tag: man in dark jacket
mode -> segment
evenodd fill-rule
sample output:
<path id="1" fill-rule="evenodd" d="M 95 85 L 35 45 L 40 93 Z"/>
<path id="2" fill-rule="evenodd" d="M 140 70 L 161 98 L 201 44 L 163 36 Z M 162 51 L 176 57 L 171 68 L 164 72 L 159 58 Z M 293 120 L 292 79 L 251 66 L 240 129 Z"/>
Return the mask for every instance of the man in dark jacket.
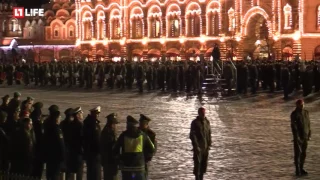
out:
<path id="1" fill-rule="evenodd" d="M 0 111 L 0 148 L 0 172 L 8 172 L 9 168 L 9 138 L 5 130 L 5 125 L 4 127 L 7 117 L 7 113 L 3 111 Z"/>
<path id="2" fill-rule="evenodd" d="M 127 130 L 122 133 L 116 143 L 114 149 L 114 154 L 117 156 L 121 155 L 122 167 L 121 166 L 122 174 L 122 178 L 125 180 L 146 180 L 145 171 L 145 159 L 144 154 L 150 154 L 154 153 L 154 146 L 149 137 L 144 133 L 138 129 L 139 122 L 131 116 L 127 116 Z"/>
<path id="3" fill-rule="evenodd" d="M 154 151 L 155 153 L 157 149 L 156 134 L 156 133 L 150 129 L 149 124 L 149 123 L 151 120 L 150 118 L 142 114 L 140 114 L 140 118 L 139 120 L 140 124 L 139 129 L 142 131 L 146 134 L 147 134 L 150 139 L 154 145 L 155 149 L 155 151 Z M 151 160 L 154 154 L 145 154 L 145 157 L 146 177 L 148 177 L 148 164 Z"/>
<path id="4" fill-rule="evenodd" d="M 42 178 L 42 174 L 44 166 L 44 147 L 44 128 L 42 112 L 43 104 L 44 103 L 38 102 L 33 105 L 33 107 L 34 109 L 30 115 L 31 120 L 32 118 L 33 125 L 33 129 L 35 137 L 35 157 L 33 163 L 33 169 L 32 176 L 40 179 Z"/>
<path id="5" fill-rule="evenodd" d="M 203 177 L 207 170 L 208 154 L 211 144 L 211 130 L 210 123 L 207 119 L 205 115 L 205 109 L 201 107 L 201 108 L 198 109 L 198 115 L 196 119 L 192 121 L 191 125 L 190 134 L 190 138 L 192 142 L 193 150 L 194 170 L 194 174 L 196 178 L 196 180 L 203 180 Z"/>
<path id="6" fill-rule="evenodd" d="M 68 108 L 64 113 L 65 113 L 65 119 L 60 123 L 60 127 L 62 131 L 64 139 L 66 154 L 66 158 L 64 166 L 64 170 L 66 174 L 66 180 L 69 180 L 71 171 L 70 168 L 71 168 L 70 153 L 70 145 L 72 141 L 73 141 L 71 131 L 72 133 L 72 122 L 74 119 L 73 114 L 74 110 L 72 108 Z"/>
<path id="7" fill-rule="evenodd" d="M 100 145 L 100 139 L 101 133 L 100 122 L 98 119 L 101 112 L 101 107 L 99 106 L 90 110 L 90 114 L 85 118 L 83 126 L 84 149 L 84 156 L 86 161 L 87 167 L 87 179 L 94 180 L 100 180 L 101 178 L 101 166 Z"/>
<path id="8" fill-rule="evenodd" d="M 113 155 L 112 151 L 117 139 L 116 129 L 118 122 L 117 117 L 118 116 L 114 113 L 107 115 L 107 121 L 106 125 L 103 129 L 101 135 L 101 160 L 103 168 L 104 178 L 104 180 L 118 180 L 118 163 L 116 159 Z"/>
<path id="9" fill-rule="evenodd" d="M 78 107 L 74 109 L 73 115 L 74 119 L 71 123 L 71 130 L 70 135 L 71 133 L 72 140 L 70 143 L 69 156 L 70 154 L 70 169 L 73 177 L 70 179 L 74 179 L 75 174 L 77 180 L 82 180 L 83 172 L 83 123 L 82 124 L 83 116 L 83 112 L 81 108 L 82 107 Z"/>
<path id="10" fill-rule="evenodd" d="M 12 174 L 16 174 L 24 176 L 28 176 L 31 175 L 32 166 L 32 162 L 34 153 L 34 140 L 32 130 L 32 120 L 28 118 L 24 118 L 26 119 L 22 119 L 22 126 L 18 130 L 14 132 L 11 141 L 11 172 Z"/>
<path id="11" fill-rule="evenodd" d="M 0 107 L 0 110 L 5 112 L 8 113 L 9 113 L 8 102 L 9 104 L 10 96 L 8 95 L 4 95 L 6 96 L 2 97 L 2 101 L 3 101 Z"/>
<path id="12" fill-rule="evenodd" d="M 309 174 L 304 170 L 304 164 L 306 157 L 306 152 L 309 139 L 310 141 L 311 135 L 311 130 L 310 125 L 309 112 L 308 111 L 304 109 L 304 104 L 303 100 L 299 100 L 297 101 L 296 102 L 296 108 L 291 114 L 291 125 L 293 137 L 294 147 L 294 161 L 296 169 L 296 175 L 298 176 L 305 175 Z"/>
<path id="13" fill-rule="evenodd" d="M 62 163 L 64 162 L 65 158 L 65 149 L 63 135 L 61 130 L 59 126 L 61 116 L 59 111 L 54 111 L 51 115 L 47 121 L 47 122 L 45 126 L 44 138 L 45 146 L 46 168 L 46 178 L 49 180 L 59 180 L 61 171 L 62 171 Z"/>
<path id="14" fill-rule="evenodd" d="M 21 94 L 18 92 L 14 92 L 14 98 L 10 100 L 10 101 L 8 105 L 9 112 L 8 113 L 8 120 L 11 120 L 15 110 L 18 108 L 20 108 L 21 103 L 20 96 L 21 98 Z"/>

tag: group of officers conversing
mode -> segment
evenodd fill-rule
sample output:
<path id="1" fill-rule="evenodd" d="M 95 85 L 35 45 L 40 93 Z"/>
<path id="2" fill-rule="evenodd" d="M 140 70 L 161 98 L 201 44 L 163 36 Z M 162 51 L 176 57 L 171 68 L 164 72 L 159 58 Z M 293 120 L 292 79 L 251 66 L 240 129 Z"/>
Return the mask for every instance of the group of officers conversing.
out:
<path id="1" fill-rule="evenodd" d="M 101 111 L 100 106 L 91 109 L 89 114 L 84 118 L 81 107 L 73 108 L 69 108 L 64 111 L 65 119 L 60 122 L 62 113 L 57 105 L 53 105 L 49 107 L 49 115 L 43 115 L 43 103 L 39 102 L 34 103 L 34 99 L 30 97 L 21 102 L 21 93 L 15 92 L 12 100 L 8 94 L 2 98 L 3 102 L 0 108 L 0 171 L 27 177 L 42 178 L 44 166 L 46 170 L 46 179 L 51 180 L 59 179 L 63 175 L 68 179 L 74 179 L 81 180 L 83 175 L 84 162 L 86 163 L 88 180 L 102 180 L 101 171 L 103 167 L 103 178 L 106 180 L 115 180 L 119 179 L 119 170 L 121 170 L 123 180 L 143 180 L 147 179 L 148 171 L 148 164 L 151 160 L 156 150 L 156 134 L 150 129 L 148 125 L 151 119 L 141 113 L 139 121 L 131 116 L 127 116 L 127 125 L 126 130 L 117 137 L 117 125 L 119 122 L 116 113 L 109 114 L 106 118 L 108 123 L 101 129 L 99 118 Z"/>

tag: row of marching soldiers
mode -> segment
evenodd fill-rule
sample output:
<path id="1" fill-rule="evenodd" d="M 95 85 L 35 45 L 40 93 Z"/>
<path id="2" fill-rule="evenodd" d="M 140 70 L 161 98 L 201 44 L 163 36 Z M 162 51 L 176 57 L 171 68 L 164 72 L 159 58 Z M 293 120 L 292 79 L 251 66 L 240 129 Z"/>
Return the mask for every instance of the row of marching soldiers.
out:
<path id="1" fill-rule="evenodd" d="M 105 87 L 112 89 L 116 88 L 123 89 L 125 88 L 132 89 L 135 81 L 140 92 L 144 91 L 145 87 L 144 83 L 146 82 L 147 90 L 156 90 L 158 89 L 172 91 L 186 91 L 200 90 L 201 78 L 202 76 L 202 80 L 205 74 L 205 64 L 198 63 L 190 61 L 186 62 L 143 62 L 133 62 L 128 61 L 124 62 L 100 62 L 96 63 L 92 62 L 83 62 L 79 63 L 71 62 L 58 62 L 27 64 L 0 64 L 0 83 L 4 83 L 6 81 L 8 85 L 12 85 L 15 78 L 17 84 L 23 83 L 29 86 L 33 81 L 35 85 L 45 86 L 49 85 L 56 86 L 66 86 L 71 87 L 76 86 L 90 88 L 92 89 L 95 83 L 99 89 Z"/>
<path id="2" fill-rule="evenodd" d="M 139 121 L 131 116 L 127 116 L 127 128 L 117 139 L 117 125 L 119 122 L 115 113 L 108 115 L 105 127 L 101 130 L 99 118 L 101 107 L 97 107 L 90 110 L 90 114 L 84 119 L 81 107 L 67 109 L 64 113 L 66 118 L 60 122 L 61 118 L 61 113 L 57 105 L 53 105 L 49 107 L 49 115 L 43 115 L 43 104 L 40 102 L 34 103 L 34 99 L 29 97 L 25 100 L 21 102 L 20 98 L 21 94 L 16 92 L 11 100 L 9 95 L 4 96 L 0 114 L 0 171 L 15 175 L 20 175 L 26 177 L 42 178 L 44 169 L 46 169 L 46 179 L 51 180 L 60 179 L 62 174 L 66 179 L 79 180 L 83 179 L 83 174 L 84 162 L 86 163 L 88 180 L 98 180 L 102 179 L 102 166 L 104 180 L 115 180 L 119 179 L 119 170 L 122 170 L 122 180 L 143 180 L 147 179 L 148 171 L 148 162 L 150 162 L 156 150 L 156 134 L 150 129 L 148 125 L 151 119 L 141 113 Z"/>

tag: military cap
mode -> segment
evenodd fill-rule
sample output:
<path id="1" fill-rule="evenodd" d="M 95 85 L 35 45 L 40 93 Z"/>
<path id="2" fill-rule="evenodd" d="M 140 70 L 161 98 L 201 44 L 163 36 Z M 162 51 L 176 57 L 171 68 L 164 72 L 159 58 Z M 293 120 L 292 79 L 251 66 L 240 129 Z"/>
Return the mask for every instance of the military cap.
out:
<path id="1" fill-rule="evenodd" d="M 78 114 L 76 113 L 82 112 L 82 111 L 81 107 L 78 107 L 74 109 L 73 114 Z"/>
<path id="2" fill-rule="evenodd" d="M 106 115 L 107 120 L 107 124 L 118 124 L 119 123 L 117 119 L 117 114 L 116 113 L 113 113 L 109 114 L 107 117 Z"/>
<path id="3" fill-rule="evenodd" d="M 139 121 L 138 121 L 133 117 L 129 115 L 128 117 L 127 115 L 127 124 L 134 125 L 139 124 Z"/>
<path id="4" fill-rule="evenodd" d="M 3 100 L 7 100 L 11 97 L 8 95 L 4 95 L 6 96 L 2 97 Z"/>
<path id="5" fill-rule="evenodd" d="M 90 112 L 96 112 L 100 113 L 101 111 L 101 107 L 99 106 L 96 107 L 90 110 Z"/>
<path id="6" fill-rule="evenodd" d="M 50 112 L 59 111 L 59 107 L 56 105 L 51 105 L 48 109 Z"/>
<path id="7" fill-rule="evenodd" d="M 33 101 L 35 99 L 32 97 L 27 97 L 27 101 Z"/>
<path id="8" fill-rule="evenodd" d="M 33 104 L 33 107 L 37 109 L 39 109 L 43 108 L 43 103 L 41 102 L 35 102 L 37 103 Z"/>
<path id="9" fill-rule="evenodd" d="M 140 114 L 140 118 L 139 121 L 142 122 L 150 122 L 151 120 L 151 119 L 143 114 Z"/>
<path id="10" fill-rule="evenodd" d="M 20 97 L 21 95 L 22 94 L 18 92 L 14 92 L 14 97 Z"/>
<path id="11" fill-rule="evenodd" d="M 69 115 L 69 116 L 73 114 L 74 110 L 73 108 L 69 108 L 67 109 L 66 109 L 64 113 L 65 115 Z"/>
<path id="12" fill-rule="evenodd" d="M 2 111 L 0 111 L 0 120 L 3 120 L 7 118 L 8 114 L 6 112 Z"/>

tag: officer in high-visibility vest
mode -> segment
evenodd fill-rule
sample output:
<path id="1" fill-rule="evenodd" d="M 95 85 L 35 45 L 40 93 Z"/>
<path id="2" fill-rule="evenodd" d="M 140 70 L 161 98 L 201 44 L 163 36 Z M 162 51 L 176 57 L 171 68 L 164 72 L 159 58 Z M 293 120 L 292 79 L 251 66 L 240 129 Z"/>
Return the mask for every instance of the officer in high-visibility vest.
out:
<path id="1" fill-rule="evenodd" d="M 116 143 L 114 149 L 114 154 L 119 157 L 120 154 L 122 177 L 123 180 L 146 180 L 145 171 L 145 159 L 144 154 L 152 154 L 155 149 L 153 144 L 148 136 L 140 130 L 138 128 L 139 122 L 131 116 L 127 116 L 127 130 L 122 133 Z"/>

